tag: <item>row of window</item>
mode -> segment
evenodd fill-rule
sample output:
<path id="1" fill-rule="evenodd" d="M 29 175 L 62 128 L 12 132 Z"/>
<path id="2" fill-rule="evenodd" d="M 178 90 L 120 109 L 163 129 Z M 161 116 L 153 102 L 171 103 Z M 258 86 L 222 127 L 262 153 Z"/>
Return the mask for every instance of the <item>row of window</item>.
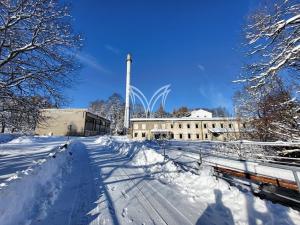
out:
<path id="1" fill-rule="evenodd" d="M 183 139 L 183 134 L 179 134 L 179 139 Z M 207 139 L 208 139 L 208 134 L 206 134 L 208 133 L 204 134 L 204 138 Z M 200 137 L 200 135 L 198 134 L 196 134 L 196 139 L 199 139 Z M 188 139 L 191 139 L 191 134 L 187 134 Z"/>
<path id="2" fill-rule="evenodd" d="M 142 136 L 143 138 L 146 137 L 146 133 L 144 132 L 142 132 Z M 134 133 L 134 137 L 138 137 L 138 133 Z"/>
<path id="3" fill-rule="evenodd" d="M 144 132 L 142 132 L 141 135 L 144 139 L 146 137 L 146 133 Z M 134 134 L 135 139 L 136 138 L 138 137 L 138 133 L 136 131 Z M 183 134 L 179 134 L 179 139 L 183 139 Z M 196 139 L 200 139 L 200 134 L 196 134 Z M 208 133 L 204 134 L 204 138 L 207 139 L 208 139 L 208 134 L 206 134 Z M 191 139 L 191 134 L 187 134 L 188 139 Z"/>
<path id="4" fill-rule="evenodd" d="M 203 129 L 204 127 L 205 129 L 209 127 L 208 126 L 205 122 L 203 125 Z M 234 126 L 231 124 L 232 123 L 228 124 L 228 128 L 232 128 Z M 178 124 L 178 128 L 182 128 L 183 127 L 182 124 Z M 221 128 L 224 128 L 224 124 L 222 122 L 220 125 Z M 216 128 L 216 124 L 213 123 L 212 126 L 212 128 Z M 191 126 L 190 124 L 187 124 L 187 127 L 188 129 L 192 127 Z M 195 128 L 199 128 L 199 124 L 195 124 Z M 171 124 L 171 128 L 173 128 L 173 124 Z"/>
<path id="5" fill-rule="evenodd" d="M 134 124 L 134 129 L 139 129 L 139 125 L 138 124 Z M 208 124 L 204 123 L 203 126 L 204 129 L 208 128 Z M 229 129 L 233 128 L 233 124 L 229 123 L 228 126 Z M 183 126 L 182 124 L 178 124 L 178 128 L 180 129 L 184 127 Z M 222 123 L 220 123 L 220 128 L 225 128 L 224 124 Z M 191 127 L 191 125 L 190 124 L 186 124 L 186 126 L 189 130 Z M 146 129 L 146 124 L 142 124 L 142 129 Z M 216 124 L 214 122 L 212 125 L 212 128 L 216 128 Z M 166 124 L 162 124 L 162 129 L 165 129 Z M 174 125 L 172 124 L 170 124 L 170 128 L 173 129 L 174 127 Z M 154 128 L 158 128 L 158 124 L 154 124 Z M 195 124 L 195 128 L 199 128 L 199 124 Z M 247 125 L 243 124 L 243 128 L 246 128 L 246 126 Z"/>

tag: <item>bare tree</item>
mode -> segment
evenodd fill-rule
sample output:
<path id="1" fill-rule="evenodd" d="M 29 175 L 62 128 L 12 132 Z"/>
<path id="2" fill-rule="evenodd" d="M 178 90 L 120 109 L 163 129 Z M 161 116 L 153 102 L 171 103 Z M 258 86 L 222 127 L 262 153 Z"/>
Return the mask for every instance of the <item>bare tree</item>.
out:
<path id="1" fill-rule="evenodd" d="M 272 2 L 270 6 L 260 9 L 250 15 L 249 22 L 246 28 L 246 47 L 248 51 L 248 58 L 249 62 L 246 67 L 245 74 L 239 81 L 242 82 L 249 82 L 249 87 L 255 90 L 267 84 L 269 79 L 271 79 L 276 75 L 289 74 L 286 72 L 290 71 L 294 80 L 299 84 L 300 54 L 300 5 L 299 1 L 293 0 L 277 0 L 279 1 Z"/>
<path id="2" fill-rule="evenodd" d="M 164 105 L 160 105 L 158 109 L 157 109 L 155 113 L 154 111 L 154 117 L 157 118 L 164 118 L 169 117 L 169 113 L 166 112 L 163 106 Z"/>
<path id="3" fill-rule="evenodd" d="M 131 117 L 134 118 L 145 118 L 146 116 L 145 110 L 144 109 L 142 105 L 142 104 L 137 103 L 133 104 L 135 105 L 131 104 L 131 114 L 132 112 Z"/>
<path id="4" fill-rule="evenodd" d="M 187 107 L 183 106 L 177 109 L 174 109 L 172 113 L 173 117 L 183 117 L 188 116 L 190 115 L 190 111 Z"/>
<path id="5" fill-rule="evenodd" d="M 88 106 L 89 111 L 102 117 L 106 117 L 107 115 L 107 104 L 105 100 L 98 100 L 100 99 L 90 102 L 89 107 Z"/>
<path id="6" fill-rule="evenodd" d="M 242 130 L 244 137 L 263 141 L 290 140 L 300 139 L 299 108 L 300 104 L 297 100 L 292 98 L 291 89 L 284 86 L 282 81 L 277 77 L 273 82 L 268 84 L 269 88 L 265 86 L 260 88 L 259 92 L 249 91 L 249 87 L 245 87 L 242 91 L 237 92 L 235 96 L 235 101 L 236 111 L 238 118 L 242 118 L 243 121 L 247 121 L 247 129 Z"/>
<path id="7" fill-rule="evenodd" d="M 43 105 L 43 101 L 37 101 L 37 99 L 46 99 L 53 105 L 60 105 L 63 100 L 62 89 L 71 86 L 74 70 L 78 68 L 73 54 L 81 45 L 81 39 L 79 35 L 74 34 L 71 25 L 71 19 L 68 5 L 61 4 L 56 0 L 2 0 L 0 3 L 0 103 L 2 107 L 0 110 L 1 115 L 0 120 L 1 123 L 6 123 L 7 115 L 19 115 L 36 116 L 37 122 L 40 117 L 38 111 Z"/>
<path id="8" fill-rule="evenodd" d="M 111 130 L 113 134 L 120 134 L 123 132 L 124 116 L 124 111 L 125 107 L 124 100 L 121 95 L 117 93 L 113 93 L 107 100 L 98 100 L 90 102 L 89 111 L 110 120 L 111 124 Z"/>

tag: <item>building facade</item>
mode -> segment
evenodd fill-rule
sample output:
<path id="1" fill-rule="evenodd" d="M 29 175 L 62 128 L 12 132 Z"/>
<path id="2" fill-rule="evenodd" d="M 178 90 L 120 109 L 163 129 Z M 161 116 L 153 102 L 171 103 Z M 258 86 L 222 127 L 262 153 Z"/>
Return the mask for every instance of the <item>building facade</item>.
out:
<path id="1" fill-rule="evenodd" d="M 182 118 L 135 118 L 131 119 L 131 134 L 133 139 L 163 139 L 188 140 L 215 140 L 222 141 L 235 140 L 239 139 L 241 130 L 242 130 L 246 127 L 246 123 L 242 123 L 238 120 L 234 118 L 215 118 L 217 117 L 205 118 L 184 117 Z"/>
<path id="2" fill-rule="evenodd" d="M 98 116 L 89 112 L 85 109 L 45 109 L 41 112 L 45 120 L 36 127 L 35 132 L 38 135 L 53 135 L 64 136 L 68 135 L 75 136 L 81 136 L 102 135 L 110 133 L 110 121 L 104 118 Z"/>

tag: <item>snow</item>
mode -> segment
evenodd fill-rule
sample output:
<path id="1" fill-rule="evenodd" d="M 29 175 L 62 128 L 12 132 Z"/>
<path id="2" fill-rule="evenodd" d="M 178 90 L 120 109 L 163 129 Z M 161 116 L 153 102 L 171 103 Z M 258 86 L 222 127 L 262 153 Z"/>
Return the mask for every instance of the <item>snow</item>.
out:
<path id="1" fill-rule="evenodd" d="M 165 158 L 153 149 L 149 149 L 145 148 L 137 153 L 133 161 L 133 165 L 144 166 L 147 173 L 154 174 L 154 177 L 160 179 L 169 184 L 175 184 L 180 192 L 188 196 L 188 200 L 191 202 L 197 202 L 208 205 L 213 204 L 216 198 L 222 198 L 223 200 L 218 199 L 219 203 L 213 207 L 209 208 L 210 214 L 211 216 L 218 215 L 218 210 L 224 210 L 224 205 L 227 209 L 227 211 L 231 212 L 235 224 L 246 224 L 259 215 L 265 215 L 264 217 L 260 217 L 261 224 L 266 224 L 269 222 L 271 224 L 289 224 L 285 212 L 292 218 L 295 218 L 296 221 L 300 222 L 300 216 L 298 212 L 292 210 L 287 212 L 286 207 L 274 204 L 272 202 L 263 200 L 256 198 L 249 192 L 242 192 L 236 188 L 229 186 L 229 184 L 222 180 L 217 180 L 213 177 L 211 168 L 206 166 L 201 168 L 199 175 L 188 172 L 181 173 L 172 161 L 168 161 L 161 165 L 157 165 L 157 163 L 163 163 Z M 212 218 L 206 215 L 202 222 L 214 224 Z M 251 211 L 251 215 L 247 215 L 247 207 L 249 203 L 253 204 Z M 221 219 L 225 221 L 228 220 L 228 225 L 231 219 L 229 215 L 223 215 Z M 271 215 L 271 218 L 268 218 L 267 214 Z M 220 223 L 222 221 L 215 221 L 216 223 Z"/>
<path id="2" fill-rule="evenodd" d="M 11 144 L 29 144 L 33 143 L 33 141 L 31 137 L 26 136 L 22 136 L 20 137 L 19 137 L 9 142 Z"/>
<path id="3" fill-rule="evenodd" d="M 214 178 L 211 166 L 202 166 L 197 173 L 186 171 L 169 159 L 165 159 L 156 149 L 157 144 L 147 141 L 133 141 L 123 137 L 102 136 L 104 137 L 95 137 L 75 138 L 67 150 L 54 148 L 54 145 L 63 142 L 64 138 L 40 137 L 30 137 L 31 143 L 25 138 L 20 138 L 17 144 L 7 143 L 2 145 L 0 150 L 15 157 L 21 154 L 23 148 L 27 156 L 38 155 L 37 159 L 22 171 L 13 173 L 1 188 L 0 193 L 0 224 L 52 224 L 175 224 L 300 224 L 300 216 L 299 212 L 287 207 L 257 198 L 250 192 L 233 187 L 223 180 Z M 7 171 L 0 169 L 0 177 Z M 67 152 L 71 150 L 72 156 Z M 55 152 L 56 158 L 52 157 Z"/>
<path id="4" fill-rule="evenodd" d="M 50 155 L 45 159 L 38 160 L 34 165 L 25 170 L 17 172 L 15 175 L 7 179 L 6 183 L 2 183 L 0 193 L 0 222 L 2 225 L 17 224 L 30 224 L 33 216 L 40 220 L 44 218 L 47 210 L 55 201 L 58 195 L 59 189 L 61 189 L 63 178 L 69 172 L 71 165 L 71 157 L 68 150 L 58 148 L 55 155 Z M 77 144 L 72 142 L 70 149 L 74 148 Z M 35 208 L 39 208 L 38 212 Z"/>
<path id="5" fill-rule="evenodd" d="M 4 134 L 0 134 L 0 143 L 5 143 L 10 141 L 17 137 L 19 135 L 14 134 L 2 133 Z"/>
<path id="6" fill-rule="evenodd" d="M 24 137 L 19 137 L 9 142 L 0 144 L 0 184 L 4 181 L 11 176 L 14 176 L 17 171 L 25 170 L 29 167 L 34 165 L 37 160 L 43 159 L 48 156 L 48 154 L 52 152 L 55 147 L 64 144 L 66 140 L 66 137 L 57 137 L 53 136 L 49 137 L 45 136 L 22 136 Z"/>

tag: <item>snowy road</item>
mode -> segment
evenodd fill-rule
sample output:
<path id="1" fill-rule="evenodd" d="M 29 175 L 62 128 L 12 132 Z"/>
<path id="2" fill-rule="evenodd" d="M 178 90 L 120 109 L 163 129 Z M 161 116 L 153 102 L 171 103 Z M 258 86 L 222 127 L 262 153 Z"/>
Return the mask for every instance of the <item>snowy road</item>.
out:
<path id="1" fill-rule="evenodd" d="M 48 212 L 47 217 L 42 221 L 37 221 L 33 224 L 175 224 L 196 224 L 199 213 L 203 207 L 195 206 L 191 206 L 189 202 L 182 201 L 182 194 L 175 192 L 173 188 L 152 178 L 144 172 L 143 168 L 130 165 L 131 158 L 122 154 L 113 146 L 109 148 L 94 143 L 94 138 L 83 142 L 74 152 L 75 158 L 73 164 L 73 170 L 64 187 L 58 199 Z"/>
<path id="2" fill-rule="evenodd" d="M 116 225 L 139 224 L 166 224 L 170 225 L 197 224 L 281 224 L 300 224 L 300 216 L 299 212 L 286 207 L 256 198 L 250 192 L 242 192 L 234 187 L 230 187 L 225 181 L 217 180 L 212 176 L 210 167 L 203 167 L 199 175 L 184 171 L 179 168 L 171 161 L 164 162 L 162 155 L 156 152 L 151 143 L 130 141 L 125 138 L 107 137 L 78 138 L 70 147 L 73 156 L 65 154 L 63 159 L 59 154 L 56 159 L 50 159 L 50 167 L 41 166 L 41 170 L 52 168 L 54 163 L 60 158 L 71 166 L 62 167 L 60 172 L 55 166 L 57 175 L 49 173 L 47 182 L 42 182 L 42 187 L 36 189 L 39 195 L 20 201 L 17 197 L 0 204 L 0 224 L 32 224 L 37 225 L 110 224 Z M 52 183 L 58 184 L 47 191 L 47 185 Z M 14 204 L 20 204 L 19 211 L 14 212 Z M 7 194 L 0 189 L 0 198 Z M 8 186 L 4 191 L 14 194 Z M 40 199 L 50 198 L 45 203 Z M 38 175 L 37 179 L 44 180 L 42 176 Z"/>

